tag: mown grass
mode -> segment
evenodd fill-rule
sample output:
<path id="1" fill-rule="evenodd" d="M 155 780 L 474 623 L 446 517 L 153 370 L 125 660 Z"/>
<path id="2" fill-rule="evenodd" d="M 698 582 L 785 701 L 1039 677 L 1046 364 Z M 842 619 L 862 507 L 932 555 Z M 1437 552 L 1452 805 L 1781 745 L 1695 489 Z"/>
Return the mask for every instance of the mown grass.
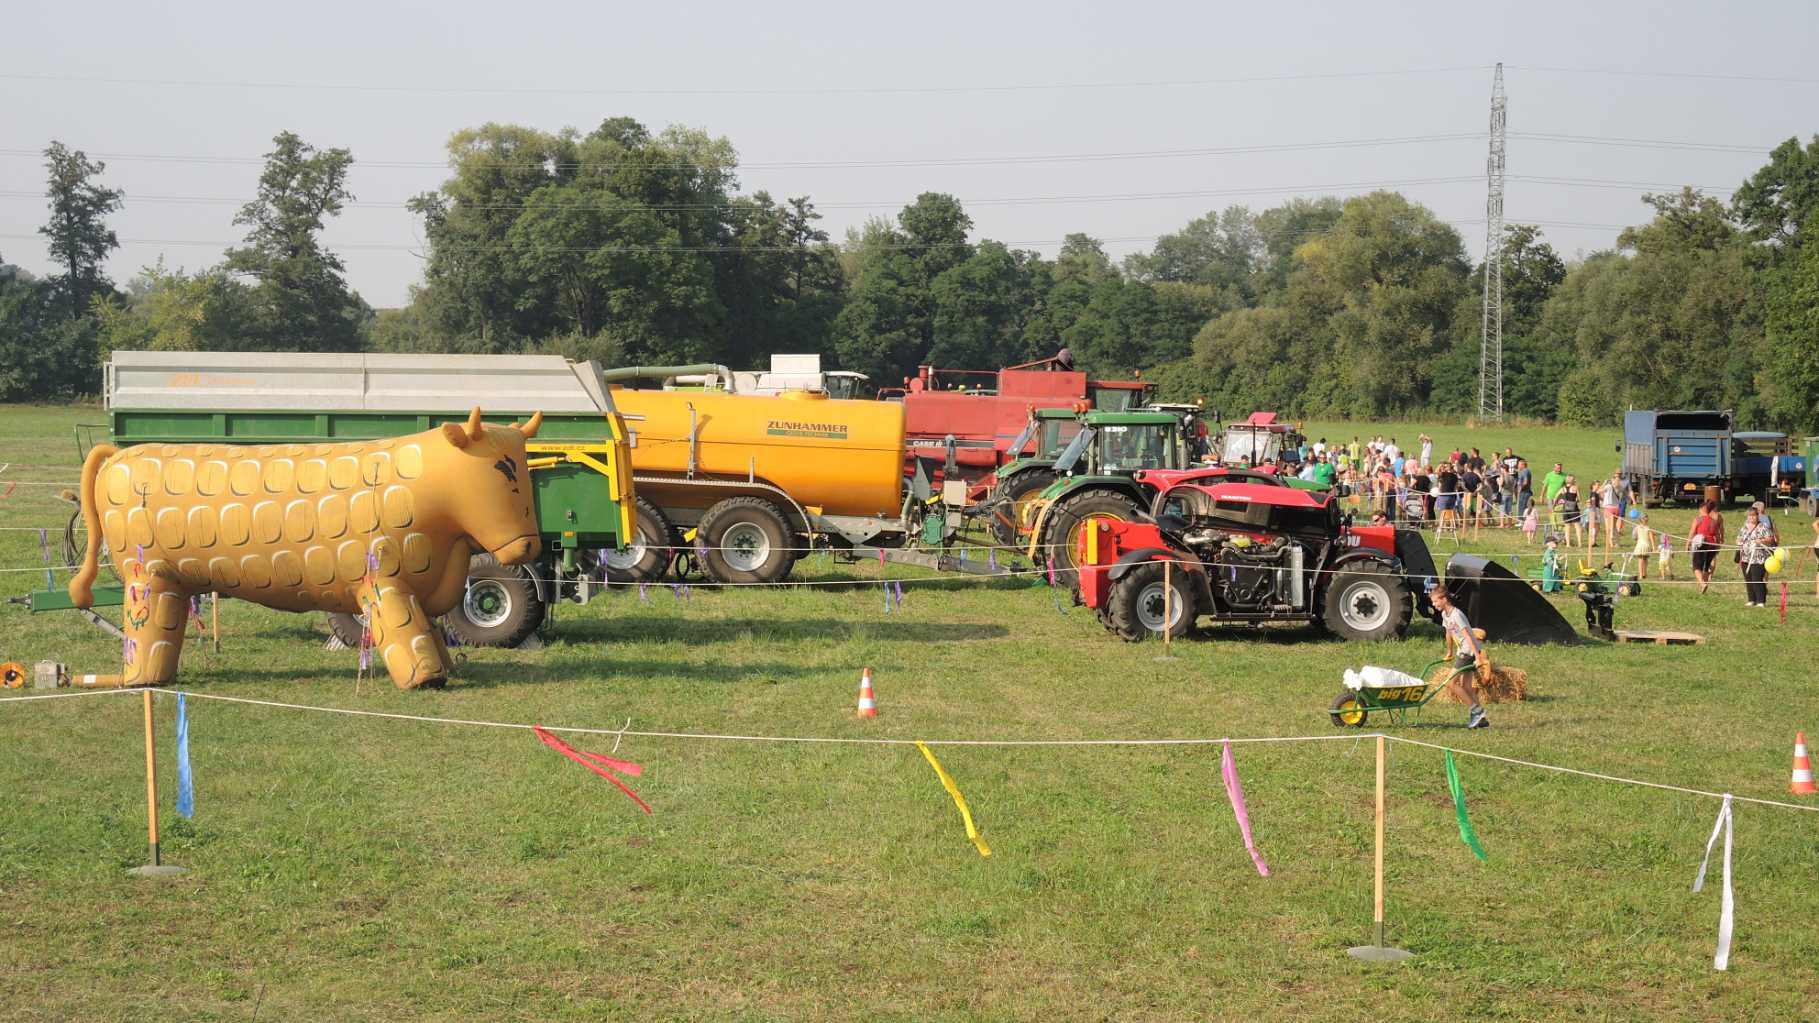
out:
<path id="1" fill-rule="evenodd" d="M 1368 741 L 1235 747 L 1269 879 L 1252 870 L 1218 779 L 1218 748 L 938 748 L 995 851 L 986 861 L 965 840 L 954 807 L 914 748 L 627 739 L 618 753 L 647 767 L 635 784 L 654 816 L 521 732 L 318 715 L 203 701 L 191 705 L 198 816 L 188 823 L 169 813 L 171 699 L 158 700 L 168 858 L 193 870 L 172 883 L 130 881 L 123 871 L 145 857 L 139 702 L 129 695 L 0 706 L 0 1019 L 422 1019 L 1795 1018 L 1810 1014 L 1815 818 L 1798 812 L 1741 805 L 1736 828 L 1737 939 L 1729 974 L 1710 970 L 1719 895 L 1688 892 L 1717 802 L 1466 759 L 1459 765 L 1490 863 L 1478 865 L 1458 838 L 1437 752 L 1390 747 L 1390 936 L 1419 957 L 1397 969 L 1368 968 L 1343 955 L 1369 933 L 1372 753 Z M 879 587 L 631 594 L 560 608 L 556 642 L 541 651 L 469 650 L 457 683 L 440 693 L 355 685 L 353 655 L 323 650 L 316 620 L 226 602 L 222 653 L 191 646 L 181 684 L 199 692 L 458 718 L 738 734 L 918 738 L 1092 738 L 1332 734 L 1325 712 L 1343 668 L 1367 662 L 1414 668 L 1438 655 L 1439 632 L 1423 624 L 1406 641 L 1359 648 L 1294 632 L 1216 632 L 1173 648 L 1117 643 L 1088 615 L 1023 582 L 912 582 L 902 611 L 886 616 Z M 1786 626 L 1727 587 L 1704 597 L 1659 585 L 1619 607 L 1619 625 L 1689 628 L 1709 636 L 1705 647 L 1501 648 L 1502 660 L 1530 671 L 1535 701 L 1493 708 L 1493 729 L 1466 733 L 1463 709 L 1442 703 L 1394 733 L 1471 749 L 1741 795 L 1782 797 L 1793 730 L 1819 731 L 1811 674 L 1818 619 L 1810 560 L 1801 560 Z M 7 608 L 0 660 L 58 659 L 90 671 L 118 657 L 118 644 L 76 618 Z M 77 410 L 6 408 L 0 459 L 61 467 L 11 469 L 3 479 L 72 478 Z M 1530 459 L 1608 471 L 1605 435 L 1531 429 L 1511 439 Z M 43 488 L 21 488 L 0 504 L 0 525 L 58 525 L 66 513 Z M 0 531 L 0 568 L 39 562 L 35 533 Z M 856 678 L 874 666 L 882 717 L 853 720 Z M 809 559 L 799 574 L 838 581 L 876 571 Z M 1508 561 L 1521 537 L 1502 534 L 1477 544 Z M 43 583 L 41 574 L 5 573 L 7 595 Z M 1427 430 L 1449 444 L 1465 431 L 1436 424 Z M 1684 532 L 1684 512 L 1656 516 Z"/>

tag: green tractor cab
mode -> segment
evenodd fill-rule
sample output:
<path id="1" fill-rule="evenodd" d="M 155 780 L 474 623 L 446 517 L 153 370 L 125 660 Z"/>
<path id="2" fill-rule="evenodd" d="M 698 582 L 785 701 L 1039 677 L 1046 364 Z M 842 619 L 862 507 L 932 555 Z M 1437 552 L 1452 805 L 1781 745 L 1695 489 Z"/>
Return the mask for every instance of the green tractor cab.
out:
<path id="1" fill-rule="evenodd" d="M 1154 491 L 1134 477 L 1143 470 L 1189 468 L 1188 442 L 1194 416 L 1170 411 L 1093 412 L 1079 416 L 1080 431 L 1057 456 L 1052 469 L 1056 478 L 1026 505 L 1024 523 L 1030 531 L 1029 555 L 1039 563 L 1050 565 L 1055 579 L 1072 584 L 1080 535 L 1095 521 L 1131 522 L 1145 515 Z"/>
<path id="2" fill-rule="evenodd" d="M 1025 429 L 1013 440 L 1008 450 L 1019 454 L 996 471 L 990 491 L 983 504 L 990 519 L 990 530 L 994 540 L 1001 545 L 1015 545 L 1028 520 L 1025 511 L 1056 479 L 1054 465 L 1064 449 L 1082 430 L 1082 410 L 1077 407 L 1032 409 Z M 1033 454 L 1020 454 L 1033 440 L 1036 446 Z"/>

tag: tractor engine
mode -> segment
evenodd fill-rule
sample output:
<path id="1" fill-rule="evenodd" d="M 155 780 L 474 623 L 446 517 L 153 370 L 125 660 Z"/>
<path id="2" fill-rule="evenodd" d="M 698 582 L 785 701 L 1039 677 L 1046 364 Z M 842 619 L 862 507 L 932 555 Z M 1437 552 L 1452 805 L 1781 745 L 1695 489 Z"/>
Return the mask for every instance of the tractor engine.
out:
<path id="1" fill-rule="evenodd" d="M 1250 612 L 1298 612 L 1308 610 L 1311 581 L 1305 572 L 1306 552 L 1301 545 L 1280 536 L 1263 538 L 1218 530 L 1194 530 L 1183 537 L 1208 568 L 1208 580 L 1217 600 L 1230 610 Z"/>

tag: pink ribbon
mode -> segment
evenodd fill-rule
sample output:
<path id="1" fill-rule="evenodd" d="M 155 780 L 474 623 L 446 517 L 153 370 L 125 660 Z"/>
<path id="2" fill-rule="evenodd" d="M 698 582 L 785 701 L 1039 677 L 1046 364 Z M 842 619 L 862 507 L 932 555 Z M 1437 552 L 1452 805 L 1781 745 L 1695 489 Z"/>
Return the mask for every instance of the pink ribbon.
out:
<path id="1" fill-rule="evenodd" d="M 1223 746 L 1221 769 L 1225 787 L 1246 847 L 1260 875 L 1264 877 L 1270 876 L 1270 870 L 1255 845 L 1244 794 L 1237 774 L 1229 740 Z"/>

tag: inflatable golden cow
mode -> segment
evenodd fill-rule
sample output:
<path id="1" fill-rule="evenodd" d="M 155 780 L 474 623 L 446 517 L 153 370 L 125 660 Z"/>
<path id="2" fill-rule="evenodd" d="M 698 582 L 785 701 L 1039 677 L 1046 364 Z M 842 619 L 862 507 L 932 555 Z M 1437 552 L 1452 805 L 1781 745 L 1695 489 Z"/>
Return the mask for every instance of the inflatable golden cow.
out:
<path id="1" fill-rule="evenodd" d="M 81 504 L 89 540 L 83 563 L 68 587 L 76 607 L 89 607 L 98 570 L 98 538 L 105 538 L 126 587 L 124 674 L 76 677 L 85 686 L 160 685 L 175 678 L 192 595 L 211 591 L 279 609 L 366 612 L 374 649 L 399 688 L 442 685 L 453 665 L 433 620 L 462 599 L 471 554 L 486 550 L 504 565 L 531 561 L 541 550 L 524 444 L 541 426 L 541 412 L 520 426 L 486 426 L 477 407 L 465 424 L 448 424 L 422 433 L 371 442 L 306 445 L 141 445 L 122 450 L 103 444 L 90 451 L 82 469 Z"/>

